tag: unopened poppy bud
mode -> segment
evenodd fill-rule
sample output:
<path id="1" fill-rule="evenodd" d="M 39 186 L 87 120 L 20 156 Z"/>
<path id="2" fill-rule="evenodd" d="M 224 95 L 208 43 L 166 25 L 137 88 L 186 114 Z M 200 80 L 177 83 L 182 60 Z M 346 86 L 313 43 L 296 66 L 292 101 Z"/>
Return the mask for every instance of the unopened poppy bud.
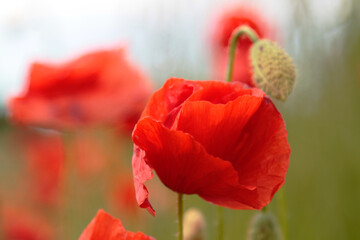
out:
<path id="1" fill-rule="evenodd" d="M 296 75 L 295 67 L 292 60 L 288 54 L 278 45 L 274 42 L 264 39 L 262 39 L 255 42 L 251 48 L 251 62 L 253 69 L 253 77 L 258 87 L 264 91 L 271 96 L 284 102 L 292 90 L 295 81 Z"/>
<path id="2" fill-rule="evenodd" d="M 187 210 L 184 215 L 184 219 L 183 224 L 184 224 L 183 229 L 184 240 L 204 240 L 205 238 L 205 233 L 206 223 L 202 213 L 198 210 L 194 208 L 190 208 L 192 209 Z"/>
<path id="3" fill-rule="evenodd" d="M 273 215 L 268 213 L 261 213 L 263 212 L 256 214 L 253 218 L 250 224 L 250 226 L 248 234 L 248 240 L 278 240 L 282 239 L 280 232 L 280 230 L 277 222 Z"/>

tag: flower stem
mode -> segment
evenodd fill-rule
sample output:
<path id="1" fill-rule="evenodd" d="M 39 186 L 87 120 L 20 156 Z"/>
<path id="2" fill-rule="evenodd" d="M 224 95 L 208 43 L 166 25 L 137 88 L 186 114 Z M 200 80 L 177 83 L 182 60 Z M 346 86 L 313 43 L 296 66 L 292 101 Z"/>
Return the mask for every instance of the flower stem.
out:
<path id="1" fill-rule="evenodd" d="M 183 238 L 183 194 L 179 193 L 178 196 L 178 240 L 182 240 Z"/>
<path id="2" fill-rule="evenodd" d="M 224 228 L 223 211 L 223 207 L 219 206 L 217 208 L 218 225 L 218 240 L 223 240 L 224 232 Z"/>
<path id="3" fill-rule="evenodd" d="M 242 26 L 237 27 L 232 33 L 229 46 L 229 58 L 227 74 L 226 80 L 227 82 L 231 82 L 232 78 L 234 63 L 235 56 L 237 43 L 239 38 L 244 34 L 249 37 L 250 40 L 254 43 L 259 39 L 256 32 L 249 27 L 244 25 L 240 25 Z"/>
<path id="4" fill-rule="evenodd" d="M 268 212 L 267 211 L 267 207 L 269 206 L 266 206 L 264 207 L 260 210 L 264 213 Z"/>
<path id="5" fill-rule="evenodd" d="M 81 211 L 79 207 L 80 203 L 79 197 L 77 189 L 79 184 L 78 182 L 75 164 L 76 164 L 76 155 L 73 148 L 76 141 L 77 133 L 72 131 L 66 131 L 62 133 L 63 141 L 63 149 L 64 153 L 62 177 L 60 185 L 61 197 L 59 211 L 60 211 L 61 223 L 62 225 L 60 229 L 61 233 L 61 239 L 74 239 L 76 233 L 76 223 L 80 221 Z"/>
<path id="6" fill-rule="evenodd" d="M 0 217 L 1 215 L 0 220 L 0 240 L 6 239 L 5 238 L 5 232 L 4 221 L 2 216 L 4 215 L 3 213 L 4 209 L 3 208 L 3 204 L 2 199 L 3 199 L 1 195 L 2 191 L 1 190 L 0 195 Z M 2 190 L 2 188 L 0 189 Z"/>
<path id="7" fill-rule="evenodd" d="M 65 131 L 62 134 L 63 157 L 62 168 L 63 168 L 59 187 L 60 191 L 60 202 L 59 211 L 60 221 L 61 227 L 59 228 L 60 232 L 59 234 L 60 238 L 70 238 L 71 227 L 69 227 L 67 223 L 71 217 L 69 215 L 69 201 L 72 197 L 71 190 L 72 183 L 71 182 L 71 176 L 73 156 L 71 150 L 71 144 L 73 140 L 73 133 Z"/>
<path id="8" fill-rule="evenodd" d="M 278 200 L 280 211 L 280 217 L 282 229 L 283 230 L 284 240 L 287 240 L 288 238 L 288 228 L 286 204 L 284 189 L 284 187 L 282 187 L 279 191 L 279 200 Z"/>

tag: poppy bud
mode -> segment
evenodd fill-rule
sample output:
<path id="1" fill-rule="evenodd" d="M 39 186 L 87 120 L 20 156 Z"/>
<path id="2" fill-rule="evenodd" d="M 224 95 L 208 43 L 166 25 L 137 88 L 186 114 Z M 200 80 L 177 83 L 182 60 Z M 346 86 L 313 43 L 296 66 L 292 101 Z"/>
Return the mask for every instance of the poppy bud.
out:
<path id="1" fill-rule="evenodd" d="M 248 234 L 248 240 L 278 240 L 282 239 L 277 221 L 276 220 L 272 214 L 266 213 L 261 213 L 263 212 L 256 214 L 253 218 L 250 224 L 250 226 Z"/>
<path id="2" fill-rule="evenodd" d="M 251 62 L 253 70 L 253 77 L 258 87 L 264 91 L 271 96 L 284 102 L 292 90 L 295 81 L 296 75 L 295 67 L 289 55 L 278 45 L 274 42 L 265 39 L 261 39 L 254 43 L 251 49 Z"/>
<path id="3" fill-rule="evenodd" d="M 202 213 L 198 210 L 194 208 L 190 208 L 192 209 L 187 210 L 184 215 L 184 219 L 183 224 L 184 224 L 183 229 L 184 240 L 204 240 L 205 238 L 205 231 L 206 225 L 205 220 Z"/>

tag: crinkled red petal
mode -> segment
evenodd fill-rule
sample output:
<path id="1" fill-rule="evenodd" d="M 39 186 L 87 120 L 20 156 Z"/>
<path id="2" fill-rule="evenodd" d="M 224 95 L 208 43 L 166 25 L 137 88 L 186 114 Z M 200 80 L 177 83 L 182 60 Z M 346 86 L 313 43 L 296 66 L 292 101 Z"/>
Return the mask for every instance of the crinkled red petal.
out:
<path id="1" fill-rule="evenodd" d="M 173 191 L 186 194 L 197 194 L 209 201 L 227 207 L 239 209 L 258 209 L 263 206 L 257 200 L 257 194 L 256 189 L 250 189 L 240 184 L 237 173 L 230 162 L 210 155 L 201 144 L 188 134 L 181 131 L 175 131 L 167 128 L 160 123 L 149 118 L 145 118 L 139 121 L 133 132 L 133 142 L 147 154 L 142 156 L 142 158 L 138 155 L 132 162 L 136 161 L 135 165 L 142 165 L 151 166 L 156 172 L 162 182 Z M 140 196 L 142 200 L 139 204 L 148 204 L 148 193 L 144 184 L 149 175 L 150 169 L 146 169 L 145 176 L 140 175 L 142 172 L 134 172 L 134 178 L 136 189 L 136 194 Z"/>
<path id="2" fill-rule="evenodd" d="M 155 239 L 140 232 L 134 233 L 125 230 L 120 220 L 113 217 L 107 213 L 100 209 L 95 217 L 85 229 L 78 240 L 138 240 L 153 240 Z"/>

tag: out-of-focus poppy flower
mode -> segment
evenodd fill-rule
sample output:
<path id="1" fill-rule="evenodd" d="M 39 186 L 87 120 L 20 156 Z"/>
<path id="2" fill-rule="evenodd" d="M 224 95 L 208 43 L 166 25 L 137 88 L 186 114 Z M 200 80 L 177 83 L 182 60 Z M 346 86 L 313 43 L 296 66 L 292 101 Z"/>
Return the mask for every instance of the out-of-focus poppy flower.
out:
<path id="1" fill-rule="evenodd" d="M 228 62 L 228 46 L 232 33 L 238 26 L 243 25 L 249 26 L 258 34 L 259 38 L 275 39 L 276 34 L 275 30 L 270 21 L 267 21 L 265 17 L 260 14 L 259 11 L 248 6 L 238 5 L 225 10 L 218 18 L 215 23 L 212 34 L 212 45 L 213 61 L 214 67 L 213 67 L 215 79 L 225 79 Z M 233 81 L 240 81 L 245 83 L 254 88 L 256 85 L 252 78 L 252 70 L 250 60 L 249 52 L 252 42 L 247 36 L 243 36 L 238 41 L 233 72 Z"/>
<path id="2" fill-rule="evenodd" d="M 61 137 L 57 134 L 42 134 L 28 133 L 24 142 L 25 146 L 25 155 L 28 174 L 26 183 L 31 185 L 31 195 L 39 202 L 49 204 L 54 204 L 58 203 L 59 197 L 60 184 L 63 178 L 63 166 L 65 154 Z"/>
<path id="3" fill-rule="evenodd" d="M 111 184 L 110 194 L 109 198 L 111 205 L 113 205 L 117 211 L 122 213 L 126 213 L 131 216 L 135 216 L 137 214 L 138 208 L 135 196 L 135 193 L 132 175 L 127 173 L 123 172 L 125 173 L 120 173 L 118 177 L 115 179 L 113 184 Z"/>
<path id="4" fill-rule="evenodd" d="M 84 178 L 96 175 L 104 171 L 107 161 L 107 157 L 105 151 L 99 142 L 97 142 L 94 135 L 88 134 L 83 135 L 78 135 L 73 139 L 72 143 L 69 147 L 71 152 L 73 152 L 77 162 L 77 169 L 79 176 Z"/>
<path id="5" fill-rule="evenodd" d="M 6 240 L 47 240 L 54 239 L 54 233 L 53 229 L 45 219 L 40 216 L 28 211 L 24 210 L 11 206 L 7 206 L 2 209 L 2 219 L 1 221 L 3 225 L 2 228 L 4 236 Z"/>
<path id="6" fill-rule="evenodd" d="M 144 219 L 140 219 L 141 217 L 136 199 L 136 195 L 134 187 L 134 183 L 132 175 L 126 172 L 118 172 L 117 176 L 111 185 L 109 184 L 110 187 L 109 192 L 109 200 L 110 206 L 120 214 L 120 215 L 127 214 L 128 219 L 139 221 L 140 220 L 146 220 Z M 154 179 L 153 181 L 149 182 L 148 186 L 152 193 L 152 197 L 153 201 L 157 202 L 158 206 L 157 210 L 162 212 L 166 212 L 175 207 L 172 200 L 171 193 L 158 179 Z"/>
<path id="7" fill-rule="evenodd" d="M 9 103 L 9 109 L 13 120 L 19 123 L 53 128 L 74 127 L 98 124 L 114 124 L 118 126 L 130 128 L 135 124 L 151 92 L 151 84 L 139 68 L 129 60 L 124 49 L 111 50 L 90 53 L 64 64 L 33 63 L 31 67 L 26 88 L 22 94 L 11 99 Z"/>
<path id="8" fill-rule="evenodd" d="M 91 134 L 85 135 L 76 135 L 68 143 L 66 147 L 61 136 L 61 135 L 55 132 L 50 132 L 26 131 L 25 134 L 21 134 L 21 140 L 23 144 L 26 163 L 26 168 L 27 174 L 24 176 L 26 184 L 31 185 L 27 188 L 31 189 L 28 194 L 37 202 L 53 205 L 59 203 L 59 195 L 61 190 L 61 186 L 67 177 L 63 174 L 70 174 L 64 168 L 67 155 L 66 151 L 72 153 L 71 159 L 68 159 L 68 164 L 67 168 L 73 168 L 77 170 L 78 176 L 84 179 L 98 174 L 104 171 L 106 162 L 106 156 L 104 151 Z"/>
<path id="9" fill-rule="evenodd" d="M 237 82 L 230 83 L 219 81 L 194 81 L 172 78 L 167 81 L 162 88 L 153 94 L 133 132 L 134 152 L 132 161 L 135 188 L 138 204 L 142 207 L 148 209 L 150 213 L 156 214 L 148 200 L 148 191 L 143 183 L 153 177 L 153 168 L 162 182 L 175 192 L 186 194 L 197 194 L 204 199 L 218 205 L 236 209 L 260 209 L 269 203 L 277 190 L 283 185 L 288 166 L 290 152 L 285 125 L 281 115 L 270 100 L 261 90 L 254 88 L 247 88 L 244 84 Z"/>
<path id="10" fill-rule="evenodd" d="M 85 229 L 78 240 L 100 240 L 98 239 L 105 240 L 153 240 L 155 239 L 140 232 L 135 233 L 124 230 L 126 229 L 122 225 L 121 220 L 114 218 L 110 215 L 102 210 L 99 210 L 95 217 Z"/>

